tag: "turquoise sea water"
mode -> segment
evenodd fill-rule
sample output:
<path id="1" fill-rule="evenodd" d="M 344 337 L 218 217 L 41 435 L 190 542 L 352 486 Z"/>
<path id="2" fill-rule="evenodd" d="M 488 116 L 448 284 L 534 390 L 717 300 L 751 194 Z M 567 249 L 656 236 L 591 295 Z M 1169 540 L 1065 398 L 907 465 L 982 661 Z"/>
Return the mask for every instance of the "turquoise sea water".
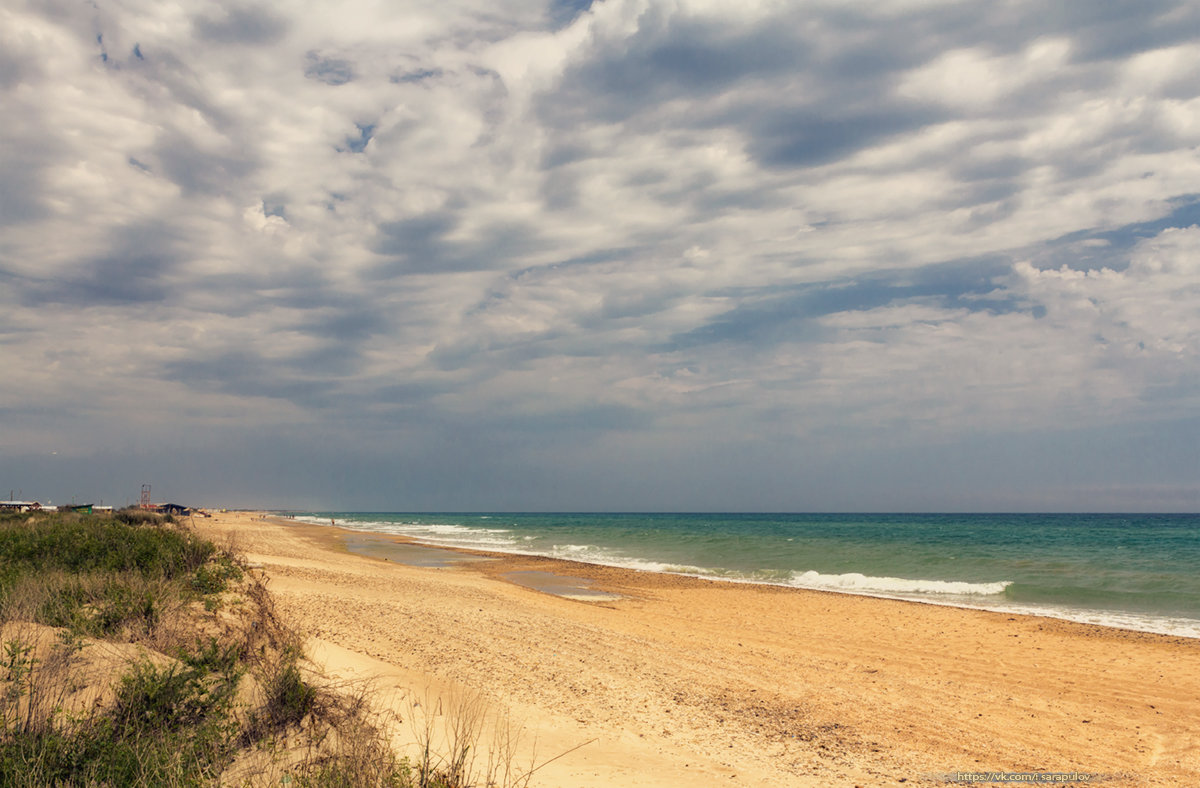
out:
<path id="1" fill-rule="evenodd" d="M 1200 638 L 1200 515 L 1190 514 L 891 514 L 435 514 L 311 512 L 299 518 L 366 531 L 402 535 L 424 543 L 504 552 L 537 554 L 601 564 L 722 579 L 793 586 L 1044 615 L 1140 630 Z"/>

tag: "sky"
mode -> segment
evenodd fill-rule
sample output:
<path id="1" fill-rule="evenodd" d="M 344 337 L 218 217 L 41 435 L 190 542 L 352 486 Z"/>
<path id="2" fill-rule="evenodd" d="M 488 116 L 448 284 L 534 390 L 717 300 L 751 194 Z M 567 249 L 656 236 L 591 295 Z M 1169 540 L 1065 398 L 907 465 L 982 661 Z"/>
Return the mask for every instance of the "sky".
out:
<path id="1" fill-rule="evenodd" d="M 0 21 L 0 496 L 127 504 L 149 483 L 155 500 L 197 505 L 367 511 L 1200 511 L 1200 4 L 1183 0 L 1033 1 L 476 0 L 225 3 L 149 0 L 6 0 Z"/>

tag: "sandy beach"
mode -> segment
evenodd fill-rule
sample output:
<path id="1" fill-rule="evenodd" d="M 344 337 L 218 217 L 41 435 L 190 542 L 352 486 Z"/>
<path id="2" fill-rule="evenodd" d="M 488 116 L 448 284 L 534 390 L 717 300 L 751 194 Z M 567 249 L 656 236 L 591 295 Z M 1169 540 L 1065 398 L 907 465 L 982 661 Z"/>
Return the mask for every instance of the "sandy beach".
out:
<path id="1" fill-rule="evenodd" d="M 308 654 L 332 680 L 374 680 L 383 701 L 404 717 L 423 699 L 475 693 L 486 699 L 491 713 L 515 720 L 524 730 L 519 759 L 554 760 L 535 773 L 533 786 L 819 786 L 932 785 L 985 773 L 1055 773 L 1110 785 L 1200 786 L 1200 641 L 1037 618 L 811 591 L 719 582 L 520 556 L 458 561 L 447 551 L 427 551 L 392 540 L 248 513 L 228 513 L 195 522 L 200 531 L 222 543 L 230 539 L 265 574 L 282 615 L 306 635 Z"/>

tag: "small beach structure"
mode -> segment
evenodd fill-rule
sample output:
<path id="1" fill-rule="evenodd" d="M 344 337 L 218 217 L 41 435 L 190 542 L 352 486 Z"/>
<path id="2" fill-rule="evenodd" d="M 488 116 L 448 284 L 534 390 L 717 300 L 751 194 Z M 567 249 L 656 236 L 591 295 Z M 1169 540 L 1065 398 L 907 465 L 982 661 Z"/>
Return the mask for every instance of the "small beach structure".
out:
<path id="1" fill-rule="evenodd" d="M 34 510 L 39 510 L 43 508 L 39 501 L 27 501 L 9 500 L 7 501 L 0 501 L 0 511 L 13 511 L 24 512 Z"/>

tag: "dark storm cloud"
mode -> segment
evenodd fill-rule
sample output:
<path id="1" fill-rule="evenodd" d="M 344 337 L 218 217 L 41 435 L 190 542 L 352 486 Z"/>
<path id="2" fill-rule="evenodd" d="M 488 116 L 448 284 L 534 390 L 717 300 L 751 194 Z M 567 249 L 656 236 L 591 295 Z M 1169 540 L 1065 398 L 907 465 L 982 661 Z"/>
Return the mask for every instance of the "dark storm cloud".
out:
<path id="1" fill-rule="evenodd" d="M 825 17 L 835 31 L 855 33 L 875 29 L 885 50 L 909 50 L 927 59 L 933 54 L 960 47 L 979 47 L 998 55 L 1017 52 L 1036 39 L 1054 36 L 1067 37 L 1073 41 L 1073 57 L 1078 61 L 1111 60 L 1193 39 L 1199 33 L 1200 10 L 1185 0 L 1121 0 L 1103 3 L 1074 0 L 1050 5 L 1008 3 L 935 5 L 925 9 L 915 9 L 889 19 L 882 29 L 869 17 L 850 10 L 829 11 Z"/>
<path id="2" fill-rule="evenodd" d="M 325 339 L 331 340 L 338 344 L 347 343 L 355 343 L 385 332 L 390 326 L 389 322 L 371 305 L 360 300 L 340 299 L 344 304 L 328 315 L 316 315 L 297 326 L 297 330 Z"/>
<path id="3" fill-rule="evenodd" d="M 857 150 L 870 147 L 890 137 L 922 127 L 944 118 L 944 113 L 915 105 L 879 102 L 859 108 L 809 107 L 766 111 L 761 118 L 744 126 L 749 133 L 748 151 L 763 165 L 769 167 L 805 167 L 822 165 L 844 157 Z"/>
<path id="4" fill-rule="evenodd" d="M 19 225 L 39 219 L 47 213 L 41 202 L 43 187 L 42 179 L 45 163 L 36 155 L 11 155 L 0 147 L 0 227 L 7 225 Z"/>
<path id="5" fill-rule="evenodd" d="M 1028 160 L 1018 156 L 1009 154 L 990 158 L 972 157 L 964 156 L 950 166 L 950 170 L 956 182 L 966 182 L 971 183 L 1000 181 L 1006 183 L 1013 183 L 1018 175 L 1025 171 L 1030 165 Z"/>
<path id="6" fill-rule="evenodd" d="M 353 65 L 350 61 L 342 59 L 323 56 L 315 50 L 311 50 L 306 54 L 304 74 L 307 78 L 322 82 L 331 86 L 339 86 L 352 81 L 355 77 Z"/>
<path id="7" fill-rule="evenodd" d="M 373 247 L 376 253 L 393 259 L 378 268 L 374 275 L 380 278 L 406 274 L 446 273 L 500 269 L 512 260 L 537 249 L 541 246 L 536 229 L 517 224 L 495 225 L 484 228 L 471 240 L 459 240 L 448 237 L 459 228 L 460 220 L 457 212 L 442 210 L 417 217 L 379 225 L 379 235 Z"/>
<path id="8" fill-rule="evenodd" d="M 610 122 L 622 121 L 671 99 L 702 98 L 716 95 L 748 78 L 769 75 L 797 68 L 805 62 L 804 48 L 782 26 L 768 25 L 743 31 L 731 30 L 715 22 L 665 17 L 652 10 L 643 17 L 638 32 L 630 39 L 613 43 L 568 70 L 557 89 L 543 99 L 540 108 L 543 118 L 554 126 L 569 126 L 586 118 Z"/>
<path id="9" fill-rule="evenodd" d="M 174 262 L 172 257 L 152 246 L 146 250 L 132 250 L 102 257 L 89 261 L 89 275 L 85 278 L 66 284 L 55 291 L 56 300 L 79 304 L 97 303 L 130 304 L 163 301 L 169 296 L 169 289 L 164 279 Z"/>
<path id="10" fill-rule="evenodd" d="M 22 107 L 18 110 L 14 101 L 14 113 L 5 117 L 0 139 L 0 227 L 15 226 L 39 220 L 47 215 L 46 199 L 46 173 L 62 158 L 72 155 L 72 148 L 56 135 L 45 133 L 46 111 L 43 107 Z"/>
<path id="11" fill-rule="evenodd" d="M 0 49 L 0 89 L 8 89 L 19 83 L 29 72 L 28 66 L 16 55 Z"/>
<path id="12" fill-rule="evenodd" d="M 447 242 L 444 237 L 456 227 L 457 220 L 454 214 L 446 211 L 394 222 L 381 224 L 379 228 L 381 236 L 375 246 L 375 251 L 381 254 L 403 258 L 419 270 L 426 270 L 424 266 L 431 265 L 433 271 L 440 267 L 438 263 L 446 257 Z"/>
<path id="13" fill-rule="evenodd" d="M 932 36 L 908 37 L 898 31 L 877 29 L 832 44 L 811 33 L 807 39 L 803 25 L 791 25 L 775 19 L 746 28 L 675 16 L 665 19 L 648 13 L 635 37 L 607 47 L 566 73 L 558 90 L 543 98 L 539 108 L 545 122 L 568 133 L 548 149 L 544 165 L 551 168 L 581 158 L 586 151 L 570 141 L 569 128 L 592 121 L 623 122 L 634 132 L 668 123 L 676 127 L 738 129 L 744 135 L 748 151 L 766 167 L 805 167 L 827 163 L 888 138 L 945 119 L 944 111 L 894 97 L 892 80 L 899 69 L 918 64 L 935 52 Z M 824 25 L 835 28 L 846 21 L 835 16 Z M 777 83 L 769 92 L 755 88 Z"/>
<path id="14" fill-rule="evenodd" d="M 268 9 L 243 6 L 230 9 L 219 10 L 204 16 L 196 18 L 193 23 L 200 38 L 208 42 L 227 44 L 269 44 L 281 39 L 288 29 L 288 23 Z"/>
<path id="15" fill-rule="evenodd" d="M 165 363 L 163 370 L 164 377 L 199 389 L 246 397 L 262 397 L 284 400 L 306 407 L 323 408 L 332 403 L 337 384 L 322 374 L 313 374 L 328 358 L 299 357 L 283 360 L 267 358 L 249 351 L 237 350 L 204 357 Z M 349 362 L 340 359 L 336 366 L 340 367 Z M 337 368 L 334 373 L 345 371 Z"/>
<path id="16" fill-rule="evenodd" d="M 361 371 L 363 363 L 363 356 L 360 344 L 354 339 L 343 341 L 329 341 L 332 337 L 327 335 L 320 338 L 326 341 L 316 347 L 299 353 L 286 361 L 285 367 L 294 372 L 296 377 L 307 380 L 321 380 L 325 378 L 344 379 L 351 378 Z M 360 327 L 353 327 L 359 331 L 361 336 L 369 335 L 369 331 L 365 335 Z M 346 332 L 348 327 L 335 325 L 336 328 Z M 296 404 L 305 404 L 302 400 Z"/>
<path id="17" fill-rule="evenodd" d="M 1112 2 L 1094 3 L 1079 0 L 1039 8 L 1039 22 L 1047 28 L 1072 37 L 1076 44 L 1076 57 L 1080 60 L 1111 60 L 1192 40 L 1200 35 L 1200 8 L 1193 3 L 1176 0 L 1116 0 Z"/>
<path id="18" fill-rule="evenodd" d="M 624 121 L 644 111 L 653 111 L 670 100 L 713 99 L 737 87 L 737 94 L 751 93 L 751 97 L 735 103 L 720 122 L 731 123 L 728 113 L 739 113 L 752 106 L 764 111 L 778 105 L 791 112 L 803 107 L 860 105 L 865 109 L 888 93 L 897 74 L 928 61 L 952 47 L 986 43 L 988 49 L 998 53 L 1018 50 L 1042 34 L 1028 15 L 1010 19 L 1005 11 L 978 7 L 954 6 L 896 14 L 883 25 L 861 12 L 849 9 L 797 9 L 748 25 L 649 10 L 640 18 L 638 31 L 631 37 L 598 44 L 594 55 L 573 65 L 564 75 L 559 87 L 540 107 L 543 118 L 555 126 L 589 117 L 606 121 Z M 776 87 L 774 94 L 754 95 L 755 87 Z M 708 123 L 713 111 L 699 113 L 699 125 Z"/>
<path id="19" fill-rule="evenodd" d="M 581 144 L 576 140 L 566 140 L 558 141 L 548 146 L 542 156 L 541 165 L 543 169 L 550 170 L 590 158 L 595 154 L 588 146 Z"/>
<path id="20" fill-rule="evenodd" d="M 262 323 L 270 330 L 301 333 L 332 345 L 349 347 L 394 329 L 397 323 L 388 310 L 368 293 L 349 292 L 330 278 L 324 265 L 284 265 L 280 259 L 264 258 L 262 267 L 248 267 L 243 271 L 189 278 L 188 296 L 193 302 L 202 303 L 207 314 L 244 318 L 273 314 Z M 358 357 L 357 351 L 349 355 Z"/>
<path id="21" fill-rule="evenodd" d="M 855 278 L 789 288 L 768 288 L 758 293 L 739 293 L 740 306 L 714 318 L 702 326 L 674 337 L 667 349 L 683 349 L 717 343 L 743 343 L 765 348 L 783 342 L 821 340 L 826 332 L 814 319 L 841 312 L 867 311 L 917 299 L 933 303 L 943 308 L 999 313 L 1016 311 L 1022 307 L 1016 298 L 990 296 L 997 288 L 996 279 L 1011 272 L 1011 260 L 990 258 L 981 260 L 959 261 L 900 271 L 881 271 Z"/>
<path id="22" fill-rule="evenodd" d="M 286 204 L 283 197 L 275 196 L 271 196 L 262 200 L 262 206 L 264 217 L 270 217 L 274 216 L 282 219 L 287 220 L 287 213 Z"/>
<path id="23" fill-rule="evenodd" d="M 165 131 L 154 146 L 153 151 L 160 172 L 186 192 L 193 193 L 218 194 L 226 193 L 232 185 L 254 171 L 257 165 L 253 151 L 247 150 L 207 150 L 189 136 L 177 130 Z"/>
<path id="24" fill-rule="evenodd" d="M 170 295 L 170 289 L 162 279 L 174 262 L 172 257 L 154 251 L 133 251 L 124 253 L 94 257 L 83 261 L 84 272 L 79 275 L 57 278 L 52 280 L 13 276 L 10 280 L 14 289 L 24 293 L 26 302 L 33 305 L 52 303 L 81 307 L 107 305 L 132 305 L 166 301 Z"/>
<path id="25" fill-rule="evenodd" d="M 385 405 L 416 406 L 425 403 L 442 394 L 453 392 L 457 389 L 457 384 L 449 381 L 407 381 L 405 382 L 384 384 L 374 389 L 371 394 L 372 401 Z"/>
<path id="26" fill-rule="evenodd" d="M 551 0 L 549 6 L 549 16 L 552 28 L 557 30 L 569 25 L 577 19 L 579 15 L 586 12 L 592 7 L 594 0 Z"/>
<path id="27" fill-rule="evenodd" d="M 390 81 L 397 84 L 410 84 L 421 83 L 430 80 L 434 80 L 443 76 L 444 74 L 443 70 L 439 68 L 426 68 L 394 74 L 390 77 Z"/>
<path id="28" fill-rule="evenodd" d="M 176 229 L 165 223 L 150 221 L 113 231 L 109 247 L 102 252 L 84 257 L 73 265 L 70 273 L 49 278 L 22 277 L 13 285 L 24 292 L 30 303 L 58 303 L 81 307 L 97 305 L 132 305 L 175 300 L 179 294 L 173 293 L 168 280 L 173 270 L 182 259 L 180 248 L 183 238 Z"/>

